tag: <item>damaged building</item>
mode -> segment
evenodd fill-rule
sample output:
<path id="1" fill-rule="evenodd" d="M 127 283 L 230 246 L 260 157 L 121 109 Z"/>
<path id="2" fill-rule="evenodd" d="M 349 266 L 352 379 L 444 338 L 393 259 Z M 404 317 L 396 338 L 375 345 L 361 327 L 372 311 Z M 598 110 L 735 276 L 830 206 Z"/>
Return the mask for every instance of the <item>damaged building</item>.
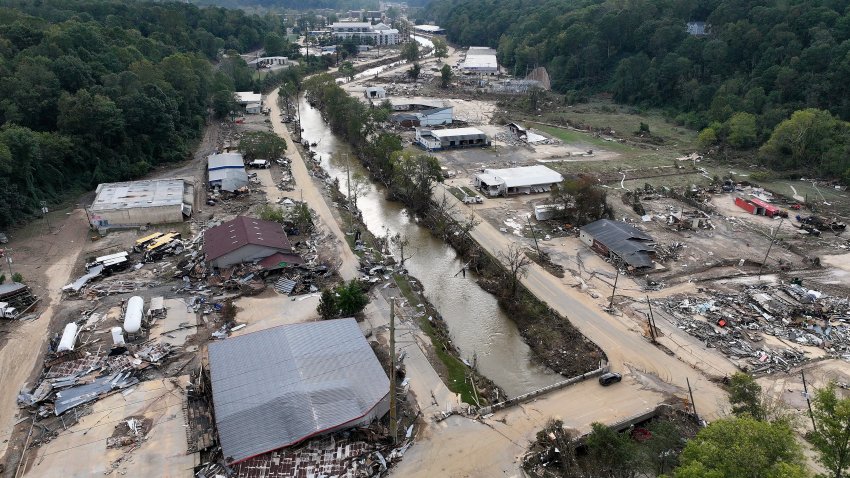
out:
<path id="1" fill-rule="evenodd" d="M 149 224 L 164 224 L 181 222 L 192 215 L 194 200 L 194 185 L 181 179 L 159 179 L 114 183 L 105 183 L 98 185 L 94 202 L 87 210 L 89 222 L 94 228 L 127 227 L 136 227 Z"/>
<path id="2" fill-rule="evenodd" d="M 654 267 L 655 243 L 652 237 L 626 222 L 605 219 L 601 219 L 580 228 L 580 240 L 593 250 L 600 254 L 625 265 L 632 269 L 641 269 Z"/>
<path id="3" fill-rule="evenodd" d="M 303 441 L 312 437 L 352 427 L 365 425 L 384 416 L 389 410 L 389 380 L 354 318 L 349 318 L 280 326 L 209 344 L 209 359 L 215 417 L 223 455 L 228 463 L 235 464 Z"/>
<path id="4" fill-rule="evenodd" d="M 275 222 L 242 216 L 238 216 L 234 219 L 215 227 L 211 228 L 204 233 L 204 253 L 207 261 L 211 267 L 222 269 L 238 264 L 257 261 L 265 270 L 272 270 L 303 263 L 303 259 L 295 253 L 281 224 Z"/>
<path id="5" fill-rule="evenodd" d="M 420 111 L 399 113 L 392 114 L 390 117 L 390 122 L 406 127 L 449 125 L 453 123 L 453 107 L 441 107 L 439 108 L 432 108 Z"/>
<path id="6" fill-rule="evenodd" d="M 477 174 L 474 181 L 474 185 L 485 194 L 492 197 L 522 194 L 540 193 L 550 191 L 552 186 L 563 181 L 563 175 L 545 166 L 536 165 L 532 166 L 501 169 L 486 169 L 481 173 Z"/>

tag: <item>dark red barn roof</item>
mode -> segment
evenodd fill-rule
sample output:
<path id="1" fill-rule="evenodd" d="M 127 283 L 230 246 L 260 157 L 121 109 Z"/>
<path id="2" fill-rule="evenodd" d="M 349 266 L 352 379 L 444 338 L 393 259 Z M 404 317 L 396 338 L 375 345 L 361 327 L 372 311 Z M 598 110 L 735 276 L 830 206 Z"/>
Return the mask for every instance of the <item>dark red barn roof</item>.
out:
<path id="1" fill-rule="evenodd" d="M 251 244 L 277 249 L 282 252 L 292 252 L 292 247 L 281 225 L 274 222 L 243 216 L 239 216 L 234 219 L 206 231 L 204 235 L 204 250 L 207 261 L 212 261 L 244 246 Z"/>

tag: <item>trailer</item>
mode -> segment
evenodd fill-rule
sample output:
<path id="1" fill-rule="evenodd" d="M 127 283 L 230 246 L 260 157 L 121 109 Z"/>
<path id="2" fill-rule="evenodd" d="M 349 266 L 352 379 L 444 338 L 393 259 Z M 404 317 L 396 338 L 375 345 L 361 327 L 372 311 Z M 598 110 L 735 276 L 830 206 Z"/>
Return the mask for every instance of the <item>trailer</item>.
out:
<path id="1" fill-rule="evenodd" d="M 14 319 L 18 314 L 16 307 L 11 307 L 8 302 L 0 302 L 0 318 L 9 319 Z"/>
<path id="2" fill-rule="evenodd" d="M 159 260 L 166 254 L 180 254 L 183 250 L 183 242 L 180 240 L 181 234 L 176 232 L 170 232 L 163 235 L 146 246 L 144 254 L 144 262 L 150 262 Z"/>
<path id="3" fill-rule="evenodd" d="M 164 235 L 164 233 L 160 232 L 156 232 L 141 238 L 135 241 L 133 250 L 136 252 L 141 252 L 152 242 Z"/>

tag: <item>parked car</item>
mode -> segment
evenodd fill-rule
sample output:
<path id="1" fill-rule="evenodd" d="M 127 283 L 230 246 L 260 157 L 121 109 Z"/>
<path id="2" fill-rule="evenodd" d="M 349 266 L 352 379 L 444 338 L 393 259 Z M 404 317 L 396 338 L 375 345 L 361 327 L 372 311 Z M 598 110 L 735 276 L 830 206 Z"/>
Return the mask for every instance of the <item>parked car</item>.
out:
<path id="1" fill-rule="evenodd" d="M 622 379 L 622 375 L 618 373 L 614 372 L 603 373 L 599 378 L 599 383 L 603 386 L 608 386 L 614 383 L 619 383 Z"/>
<path id="2" fill-rule="evenodd" d="M 481 204 L 483 203 L 483 199 L 479 196 L 478 195 L 474 196 L 468 196 L 468 195 L 463 198 L 462 202 L 465 204 Z"/>

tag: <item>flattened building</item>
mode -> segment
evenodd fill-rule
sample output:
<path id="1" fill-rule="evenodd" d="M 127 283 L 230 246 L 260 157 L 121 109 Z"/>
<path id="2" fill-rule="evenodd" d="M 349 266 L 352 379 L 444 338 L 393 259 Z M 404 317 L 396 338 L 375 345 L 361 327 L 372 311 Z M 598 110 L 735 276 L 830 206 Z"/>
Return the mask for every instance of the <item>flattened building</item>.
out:
<path id="1" fill-rule="evenodd" d="M 206 260 L 212 267 L 223 269 L 236 264 L 258 261 L 261 266 L 268 271 L 292 265 L 304 263 L 303 259 L 294 252 L 281 224 L 274 222 L 243 216 L 239 216 L 234 219 L 207 230 L 204 234 L 204 251 Z"/>
<path id="2" fill-rule="evenodd" d="M 216 422 L 223 454 L 227 462 L 232 464 L 301 442 L 314 436 L 356 426 L 365 425 L 385 415 L 389 409 L 389 379 L 353 318 L 281 326 L 210 343 L 209 348 L 210 373 Z"/>
<path id="3" fill-rule="evenodd" d="M 90 224 L 95 228 L 124 227 L 132 227 L 150 224 L 164 224 L 181 222 L 192 214 L 194 201 L 194 185 L 181 179 L 161 179 L 114 183 L 105 183 L 98 185 L 95 200 L 87 211 Z"/>
<path id="4" fill-rule="evenodd" d="M 580 240 L 597 252 L 615 260 L 620 261 L 631 268 L 638 269 L 652 267 L 655 254 L 655 245 L 652 237 L 625 222 L 606 219 L 602 219 L 581 227 L 579 236 Z"/>

